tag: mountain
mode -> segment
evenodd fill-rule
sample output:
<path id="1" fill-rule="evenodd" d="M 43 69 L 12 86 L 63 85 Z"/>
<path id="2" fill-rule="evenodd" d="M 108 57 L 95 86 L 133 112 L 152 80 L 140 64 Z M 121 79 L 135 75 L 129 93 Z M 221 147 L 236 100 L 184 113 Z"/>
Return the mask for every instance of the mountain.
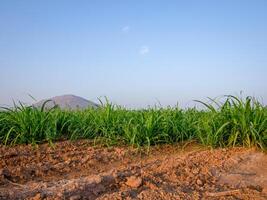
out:
<path id="1" fill-rule="evenodd" d="M 52 100 L 45 104 L 45 108 L 49 109 L 55 106 L 57 106 L 62 109 L 68 109 L 72 110 L 83 109 L 89 108 L 87 107 L 95 108 L 99 107 L 99 105 L 91 101 L 85 99 L 81 97 L 73 95 L 64 95 L 60 96 L 57 96 L 47 99 L 42 100 L 32 105 L 35 107 L 41 108 L 44 103 L 48 100 Z"/>

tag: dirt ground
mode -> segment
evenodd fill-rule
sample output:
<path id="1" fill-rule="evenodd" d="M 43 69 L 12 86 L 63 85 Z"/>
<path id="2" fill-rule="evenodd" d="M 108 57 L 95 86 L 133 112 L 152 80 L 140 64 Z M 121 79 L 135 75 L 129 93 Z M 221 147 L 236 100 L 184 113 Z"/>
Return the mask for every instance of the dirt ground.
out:
<path id="1" fill-rule="evenodd" d="M 30 146 L 23 145 L 14 147 L 6 147 L 0 146 L 0 199 L 68 199 L 72 200 L 85 199 L 105 199 L 109 200 L 124 199 L 181 199 L 185 200 L 204 199 L 267 199 L 267 154 L 254 149 L 237 148 L 212 150 L 191 144 L 182 147 L 177 145 L 168 145 L 152 147 L 148 153 L 144 150 L 139 150 L 128 147 L 94 147 L 91 142 L 83 140 L 74 142 L 65 141 L 56 143 L 54 147 L 44 144 L 34 148 Z"/>

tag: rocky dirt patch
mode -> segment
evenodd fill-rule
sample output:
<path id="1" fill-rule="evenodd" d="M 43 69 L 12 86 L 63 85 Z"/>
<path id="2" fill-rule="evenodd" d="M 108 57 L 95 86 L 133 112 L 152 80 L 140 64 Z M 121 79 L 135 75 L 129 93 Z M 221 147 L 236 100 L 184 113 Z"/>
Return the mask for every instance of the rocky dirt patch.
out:
<path id="1" fill-rule="evenodd" d="M 89 141 L 78 141 L 76 142 L 57 142 L 54 147 L 44 144 L 34 148 L 24 145 L 13 147 L 0 147 L 0 199 L 69 199 L 73 200 L 86 199 L 184 199 L 267 199 L 267 154 L 256 150 L 240 148 L 208 150 L 195 145 L 190 145 L 185 148 L 167 145 L 151 148 L 149 153 L 126 147 L 94 147 Z"/>

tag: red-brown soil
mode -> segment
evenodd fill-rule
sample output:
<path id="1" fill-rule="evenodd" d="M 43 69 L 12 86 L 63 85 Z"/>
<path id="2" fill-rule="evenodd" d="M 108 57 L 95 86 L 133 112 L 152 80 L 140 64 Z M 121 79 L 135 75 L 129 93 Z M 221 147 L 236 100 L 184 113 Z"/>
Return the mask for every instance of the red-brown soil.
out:
<path id="1" fill-rule="evenodd" d="M 267 155 L 259 150 L 242 148 L 220 149 L 212 150 L 190 144 L 183 148 L 176 145 L 168 145 L 153 147 L 148 152 L 127 147 L 94 147 L 91 142 L 83 140 L 74 142 L 57 142 L 54 147 L 44 144 L 37 147 L 22 145 L 14 147 L 6 147 L 0 146 L 0 199 L 69 199 L 73 200 L 84 199 L 156 199 L 208 199 L 267 199 Z"/>

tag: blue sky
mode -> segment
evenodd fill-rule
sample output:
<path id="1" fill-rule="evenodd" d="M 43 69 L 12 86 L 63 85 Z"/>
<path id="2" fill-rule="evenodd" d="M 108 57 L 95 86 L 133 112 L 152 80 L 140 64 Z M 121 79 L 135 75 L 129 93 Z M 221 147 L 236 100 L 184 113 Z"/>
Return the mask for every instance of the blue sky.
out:
<path id="1" fill-rule="evenodd" d="M 239 94 L 240 90 L 246 95 L 253 95 L 267 103 L 267 1 L 253 0 L 249 1 L 243 0 L 201 1 L 195 0 L 177 1 L 127 1 L 75 0 L 69 1 L 52 0 L 40 1 L 0 0 L 0 104 L 10 104 L 12 99 L 27 102 L 31 102 L 30 94 L 39 100 L 45 98 L 63 94 L 74 94 L 96 101 L 98 97 L 106 96 L 115 103 L 131 107 L 145 107 L 159 102 L 163 105 L 175 105 L 178 101 L 181 106 L 189 106 L 193 104 L 192 100 L 219 96 L 225 94 Z"/>

